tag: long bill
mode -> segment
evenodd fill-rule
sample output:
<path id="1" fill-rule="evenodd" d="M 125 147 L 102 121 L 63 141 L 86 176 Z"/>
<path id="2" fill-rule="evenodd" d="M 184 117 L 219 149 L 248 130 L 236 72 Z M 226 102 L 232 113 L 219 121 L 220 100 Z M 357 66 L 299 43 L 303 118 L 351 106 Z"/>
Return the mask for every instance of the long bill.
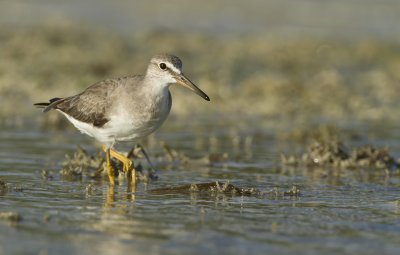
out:
<path id="1" fill-rule="evenodd" d="M 177 74 L 175 77 L 176 79 L 176 83 L 185 87 L 189 89 L 195 93 L 200 96 L 204 99 L 208 101 L 210 101 L 210 98 L 200 89 L 192 82 L 187 78 L 185 76 L 182 72 L 181 74 Z"/>

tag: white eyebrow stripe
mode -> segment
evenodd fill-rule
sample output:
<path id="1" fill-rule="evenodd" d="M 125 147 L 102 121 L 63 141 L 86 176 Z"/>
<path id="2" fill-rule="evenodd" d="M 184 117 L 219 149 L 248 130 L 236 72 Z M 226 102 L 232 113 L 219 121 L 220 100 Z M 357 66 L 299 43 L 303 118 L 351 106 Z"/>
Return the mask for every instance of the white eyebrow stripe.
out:
<path id="1" fill-rule="evenodd" d="M 179 74 L 182 72 L 178 69 L 172 64 L 168 62 L 166 62 L 167 67 L 174 72 Z"/>

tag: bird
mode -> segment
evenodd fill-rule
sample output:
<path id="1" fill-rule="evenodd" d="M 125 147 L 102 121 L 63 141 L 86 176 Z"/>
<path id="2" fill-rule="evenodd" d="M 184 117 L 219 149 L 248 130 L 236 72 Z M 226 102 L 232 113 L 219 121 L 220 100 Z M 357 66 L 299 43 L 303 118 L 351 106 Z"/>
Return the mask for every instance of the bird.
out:
<path id="1" fill-rule="evenodd" d="M 172 104 L 172 98 L 169 90 L 170 84 L 177 84 L 189 89 L 207 101 L 211 101 L 209 96 L 184 75 L 182 62 L 178 56 L 163 53 L 151 58 L 144 75 L 131 75 L 123 77 L 102 80 L 88 87 L 80 93 L 69 97 L 55 97 L 44 103 L 35 103 L 35 107 L 42 108 L 44 113 L 54 109 L 62 114 L 81 132 L 94 138 L 101 143 L 106 155 L 106 164 L 110 185 L 115 185 L 115 171 L 111 162 L 111 157 L 115 158 L 122 163 L 124 172 L 130 174 L 133 168 L 133 162 L 128 158 L 114 149 L 114 145 L 119 142 L 135 142 L 151 134 L 163 124 L 170 112 Z M 135 174 L 133 169 L 133 181 L 135 181 Z"/>

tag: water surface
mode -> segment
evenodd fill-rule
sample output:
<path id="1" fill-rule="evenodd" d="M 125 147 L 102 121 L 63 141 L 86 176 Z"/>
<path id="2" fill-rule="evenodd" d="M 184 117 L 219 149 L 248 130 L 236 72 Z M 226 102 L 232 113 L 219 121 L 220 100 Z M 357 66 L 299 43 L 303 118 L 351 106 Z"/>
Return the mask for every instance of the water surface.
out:
<path id="1" fill-rule="evenodd" d="M 265 254 L 269 253 L 290 254 L 397 254 L 400 250 L 400 212 L 399 199 L 400 183 L 398 177 L 389 177 L 379 173 L 372 174 L 367 170 L 358 170 L 339 176 L 330 176 L 318 171 L 281 169 L 279 159 L 281 150 L 290 150 L 288 143 L 283 145 L 270 133 L 261 131 L 241 131 L 233 132 L 228 129 L 207 133 L 195 132 L 178 126 L 162 130 L 147 144 L 149 153 L 157 166 L 159 179 L 148 184 L 139 183 L 135 193 L 123 182 L 111 190 L 106 179 L 101 181 L 86 179 L 79 181 L 62 180 L 58 172 L 65 154 L 74 152 L 78 143 L 92 153 L 97 150 L 91 140 L 76 132 L 68 133 L 54 133 L 37 130 L 1 130 L 0 135 L 0 178 L 9 185 L 8 190 L 0 194 L 0 212 L 17 212 L 22 217 L 19 221 L 0 219 L 0 254 L 184 254 Z M 241 187 L 253 187 L 265 192 L 276 188 L 281 191 L 289 190 L 293 184 L 297 184 L 302 194 L 297 197 L 272 196 L 258 197 L 235 196 L 217 193 L 155 194 L 148 191 L 156 188 L 212 181 L 228 182 Z M 202 157 L 211 151 L 228 154 L 227 160 L 206 165 L 184 165 L 159 161 L 163 152 L 158 140 L 163 140 L 178 151 L 192 157 Z M 400 154 L 400 144 L 392 138 L 395 131 L 383 134 L 378 142 L 384 144 L 391 143 L 395 149 L 394 153 Z M 54 178 L 46 180 L 40 175 L 43 169 L 49 170 Z"/>

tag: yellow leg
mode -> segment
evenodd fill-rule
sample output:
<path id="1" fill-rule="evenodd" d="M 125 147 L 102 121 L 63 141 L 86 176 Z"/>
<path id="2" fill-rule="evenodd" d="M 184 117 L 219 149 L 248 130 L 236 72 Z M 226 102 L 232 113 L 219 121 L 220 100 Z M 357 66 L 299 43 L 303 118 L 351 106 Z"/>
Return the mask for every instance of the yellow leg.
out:
<path id="1" fill-rule="evenodd" d="M 110 183 L 113 187 L 115 183 L 115 171 L 112 165 L 110 157 L 110 149 L 106 148 L 105 150 L 106 154 L 106 161 L 108 173 L 109 178 L 110 182 Z"/>
<path id="2" fill-rule="evenodd" d="M 131 177 L 131 180 L 134 184 L 136 181 L 136 173 L 133 168 L 133 162 L 128 158 L 122 154 L 112 149 L 108 149 L 107 148 L 104 144 L 103 146 L 103 150 L 107 151 L 108 150 L 110 151 L 110 156 L 119 160 L 123 165 L 123 170 L 126 174 L 127 173 L 128 178 Z"/>

